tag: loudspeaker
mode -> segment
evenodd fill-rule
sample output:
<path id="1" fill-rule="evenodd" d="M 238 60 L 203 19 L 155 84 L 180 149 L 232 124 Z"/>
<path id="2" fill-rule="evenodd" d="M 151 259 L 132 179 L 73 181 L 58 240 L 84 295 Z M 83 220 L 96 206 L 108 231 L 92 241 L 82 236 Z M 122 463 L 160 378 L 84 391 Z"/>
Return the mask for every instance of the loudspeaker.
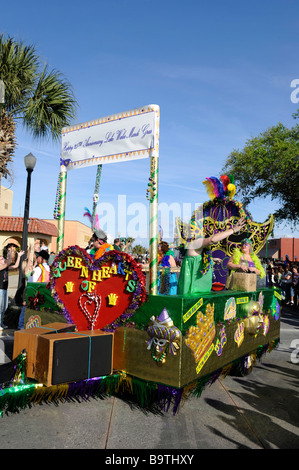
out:
<path id="1" fill-rule="evenodd" d="M 35 376 L 36 380 L 48 386 L 77 381 L 81 381 L 90 378 L 110 375 L 112 371 L 113 345 L 113 334 L 104 332 L 100 330 L 88 330 L 75 333 L 48 334 L 38 337 L 36 368 L 36 372 Z"/>
<path id="2" fill-rule="evenodd" d="M 62 332 L 75 331 L 77 325 L 64 323 L 56 322 L 54 323 L 47 324 L 42 327 L 36 327 L 22 330 L 14 332 L 13 360 L 25 349 L 27 355 L 26 360 L 26 376 L 35 379 L 36 356 L 38 337 L 42 335 L 53 334 L 53 332 Z"/>

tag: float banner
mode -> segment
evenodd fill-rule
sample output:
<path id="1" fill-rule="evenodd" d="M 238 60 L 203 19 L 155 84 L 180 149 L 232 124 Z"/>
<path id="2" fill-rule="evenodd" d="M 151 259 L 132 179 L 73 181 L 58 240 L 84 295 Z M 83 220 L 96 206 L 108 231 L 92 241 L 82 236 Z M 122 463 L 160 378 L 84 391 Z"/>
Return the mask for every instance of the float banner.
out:
<path id="1" fill-rule="evenodd" d="M 157 144 L 158 134 L 158 129 L 156 129 L 156 117 L 159 112 L 159 107 L 156 105 L 149 105 L 144 107 L 120 113 L 84 123 L 64 128 L 62 131 L 60 165 L 64 165 L 67 170 L 108 163 L 112 163 L 147 158 Z"/>

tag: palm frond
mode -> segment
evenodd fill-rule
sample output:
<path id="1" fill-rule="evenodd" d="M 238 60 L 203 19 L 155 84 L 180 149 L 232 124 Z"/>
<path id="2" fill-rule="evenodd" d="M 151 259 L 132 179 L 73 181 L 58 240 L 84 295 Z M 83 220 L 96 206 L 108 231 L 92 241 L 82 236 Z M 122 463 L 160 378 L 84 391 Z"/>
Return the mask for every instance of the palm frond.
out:
<path id="1" fill-rule="evenodd" d="M 48 71 L 48 66 L 41 67 L 41 63 L 34 46 L 24 44 L 2 34 L 0 34 L 0 77 L 3 81 L 5 86 L 5 111 L 15 119 L 21 119 L 26 129 L 36 138 L 42 138 L 51 137 L 55 140 L 60 139 L 62 128 L 71 124 L 75 116 L 76 103 L 71 86 L 61 73 L 55 70 Z"/>
<path id="2" fill-rule="evenodd" d="M 5 39 L 3 33 L 0 37 L 0 76 L 5 85 L 5 109 L 13 115 L 17 115 L 20 111 L 24 102 L 26 102 L 28 95 L 32 93 L 38 76 L 38 58 L 33 46 L 24 45 L 15 41 L 11 38 Z"/>
<path id="3" fill-rule="evenodd" d="M 35 138 L 51 136 L 55 139 L 60 139 L 62 128 L 69 125 L 75 116 L 75 108 L 76 104 L 70 84 L 65 79 L 60 72 L 53 70 L 49 72 L 47 65 L 43 70 L 39 77 L 34 94 L 28 100 L 24 108 L 24 112 L 23 117 L 25 126 L 32 134 Z"/>
<path id="4" fill-rule="evenodd" d="M 0 178 L 2 177 L 6 178 L 11 176 L 10 164 L 11 164 L 15 149 L 16 145 L 15 134 L 15 124 L 12 118 L 2 111 L 0 115 Z"/>

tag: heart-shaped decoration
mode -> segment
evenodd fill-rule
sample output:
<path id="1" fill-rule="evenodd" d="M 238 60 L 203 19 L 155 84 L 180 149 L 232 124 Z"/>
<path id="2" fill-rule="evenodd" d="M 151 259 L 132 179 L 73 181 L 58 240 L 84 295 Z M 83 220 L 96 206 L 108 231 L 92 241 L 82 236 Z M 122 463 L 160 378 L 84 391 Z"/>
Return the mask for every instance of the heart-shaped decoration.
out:
<path id="1" fill-rule="evenodd" d="M 68 322 L 76 324 L 78 331 L 89 329 L 100 329 L 112 331 L 133 315 L 135 311 L 144 301 L 146 297 L 145 282 L 145 277 L 139 266 L 131 256 L 121 251 L 109 251 L 96 261 L 83 249 L 77 246 L 71 246 L 59 253 L 55 259 L 51 267 L 50 284 L 52 293 L 56 301 L 62 308 L 64 316 Z"/>

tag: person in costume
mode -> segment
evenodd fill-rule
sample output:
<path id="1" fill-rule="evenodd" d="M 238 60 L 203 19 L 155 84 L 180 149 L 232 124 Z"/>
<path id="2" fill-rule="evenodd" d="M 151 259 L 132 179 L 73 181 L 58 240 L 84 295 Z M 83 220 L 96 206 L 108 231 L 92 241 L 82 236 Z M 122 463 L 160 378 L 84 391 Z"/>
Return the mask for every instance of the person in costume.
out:
<path id="1" fill-rule="evenodd" d="M 175 272 L 170 272 L 170 273 L 159 271 L 158 287 L 158 291 L 169 295 L 177 295 L 177 276 Z M 159 262 L 158 266 L 166 268 L 176 267 L 176 263 L 173 251 L 169 249 L 168 243 L 164 241 L 161 241 L 158 246 L 158 256 Z M 162 288 L 163 292 L 161 292 Z M 167 286 L 164 285 L 167 284 Z"/>
<path id="2" fill-rule="evenodd" d="M 36 260 L 36 265 L 33 270 L 28 280 L 28 282 L 49 282 L 50 276 L 50 267 L 48 263 L 49 258 L 49 254 L 47 250 L 42 249 L 40 252 L 35 252 Z"/>
<path id="3" fill-rule="evenodd" d="M 107 237 L 105 233 L 101 230 L 97 230 L 93 235 L 92 239 L 93 241 L 93 247 L 91 251 L 90 250 L 90 255 L 96 260 L 100 258 L 106 252 L 114 249 L 112 244 L 107 243 Z"/>
<path id="4" fill-rule="evenodd" d="M 210 292 L 212 288 L 213 264 L 214 262 L 210 253 L 207 249 L 210 245 L 215 244 L 235 233 L 240 231 L 244 226 L 246 220 L 242 216 L 234 227 L 224 231 L 213 234 L 211 237 L 204 238 L 203 234 L 202 223 L 201 226 L 201 236 L 193 240 L 186 239 L 185 248 L 187 252 L 184 258 L 182 264 L 178 284 L 178 295 L 204 293 Z"/>
<path id="5" fill-rule="evenodd" d="M 252 247 L 252 243 L 250 239 L 246 238 L 241 242 L 241 248 L 235 248 L 232 257 L 228 260 L 227 266 L 230 270 L 235 271 L 239 271 L 247 273 L 255 273 L 261 277 L 259 278 L 264 278 L 266 274 L 257 255 L 254 254 Z"/>

